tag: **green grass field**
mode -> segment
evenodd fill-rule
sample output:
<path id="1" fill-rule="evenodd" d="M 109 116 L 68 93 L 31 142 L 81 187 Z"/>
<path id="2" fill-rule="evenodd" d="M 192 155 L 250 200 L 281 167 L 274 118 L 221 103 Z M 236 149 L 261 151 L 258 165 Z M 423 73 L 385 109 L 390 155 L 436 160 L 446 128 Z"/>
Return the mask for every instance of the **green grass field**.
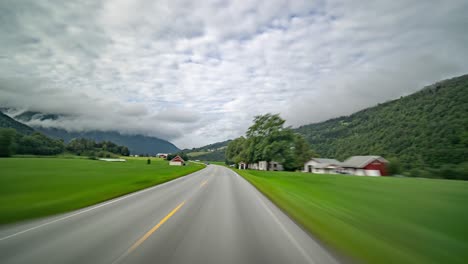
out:
<path id="1" fill-rule="evenodd" d="M 171 180 L 198 170 L 205 166 L 193 163 L 187 166 L 169 166 L 167 161 L 153 158 L 150 165 L 146 165 L 147 158 L 126 158 L 128 162 L 108 162 L 85 159 L 68 159 L 57 157 L 59 158 L 0 158 L 0 223 L 6 223 L 64 212 L 84 207 L 135 191 Z"/>
<path id="2" fill-rule="evenodd" d="M 373 263 L 467 263 L 468 257 L 468 182 L 460 181 L 402 178 L 345 176 L 341 175 L 319 175 L 285 172 L 236 171 L 255 186 L 300 224 L 331 247 L 360 262 Z"/>

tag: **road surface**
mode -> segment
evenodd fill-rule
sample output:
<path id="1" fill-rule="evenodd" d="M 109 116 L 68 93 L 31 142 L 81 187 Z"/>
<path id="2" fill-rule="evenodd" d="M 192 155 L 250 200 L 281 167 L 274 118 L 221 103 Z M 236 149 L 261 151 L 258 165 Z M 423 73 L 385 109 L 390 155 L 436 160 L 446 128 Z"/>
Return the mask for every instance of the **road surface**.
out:
<path id="1" fill-rule="evenodd" d="M 277 263 L 281 264 L 300 263 L 338 263 L 338 261 L 252 186 L 237 174 L 225 167 L 211 165 L 203 170 L 161 185 L 70 213 L 34 221 L 0 227 L 0 263 L 166 263 L 198 263 L 202 264 L 219 263 Z"/>

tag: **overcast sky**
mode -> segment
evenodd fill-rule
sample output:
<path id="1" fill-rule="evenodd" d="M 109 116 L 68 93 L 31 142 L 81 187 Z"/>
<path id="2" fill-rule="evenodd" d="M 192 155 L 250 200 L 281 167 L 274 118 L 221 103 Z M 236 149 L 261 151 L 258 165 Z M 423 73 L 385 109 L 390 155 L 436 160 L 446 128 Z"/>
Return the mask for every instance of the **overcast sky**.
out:
<path id="1" fill-rule="evenodd" d="M 157 136 L 171 141 L 181 148 L 199 146 L 243 135 L 254 116 L 268 112 L 279 113 L 293 126 L 321 121 L 342 115 L 414 92 L 435 81 L 468 73 L 468 0 L 350 1 L 275 0 L 255 1 L 242 0 L 232 1 L 216 0 L 210 1 L 150 0 L 67 1 L 1 0 L 0 8 L 0 106 L 65 115 L 61 118 L 41 124 L 75 130 L 111 130 Z"/>

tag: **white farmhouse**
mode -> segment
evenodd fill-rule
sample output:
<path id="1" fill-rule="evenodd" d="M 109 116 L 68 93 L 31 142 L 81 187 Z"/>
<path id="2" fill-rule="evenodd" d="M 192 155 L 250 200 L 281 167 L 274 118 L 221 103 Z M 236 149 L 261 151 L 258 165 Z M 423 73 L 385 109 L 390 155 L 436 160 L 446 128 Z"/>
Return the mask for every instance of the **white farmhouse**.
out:
<path id="1" fill-rule="evenodd" d="M 253 170 L 272 171 L 283 171 L 284 169 L 281 163 L 273 161 L 269 162 L 265 161 L 260 161 L 257 163 L 252 163 L 248 164 L 248 168 Z"/>
<path id="2" fill-rule="evenodd" d="M 304 168 L 304 172 L 314 173 L 321 174 L 336 174 L 338 169 L 339 169 L 341 163 L 337 160 L 333 159 L 313 158 L 311 160 L 305 163 Z"/>
<path id="3" fill-rule="evenodd" d="M 180 166 L 185 165 L 185 161 L 179 156 L 178 155 L 172 159 L 169 163 L 169 165 Z"/>

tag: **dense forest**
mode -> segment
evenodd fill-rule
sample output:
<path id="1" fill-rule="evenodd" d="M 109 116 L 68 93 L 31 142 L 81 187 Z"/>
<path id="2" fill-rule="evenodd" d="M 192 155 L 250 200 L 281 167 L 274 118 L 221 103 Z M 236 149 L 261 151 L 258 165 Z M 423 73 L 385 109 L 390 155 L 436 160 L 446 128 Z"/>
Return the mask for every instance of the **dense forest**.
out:
<path id="1" fill-rule="evenodd" d="M 427 176 L 432 173 L 439 174 L 455 174 L 460 172 L 449 172 L 450 168 L 459 167 L 466 168 L 468 159 L 468 75 L 439 82 L 427 87 L 416 93 L 360 111 L 349 116 L 341 117 L 315 124 L 300 127 L 295 131 L 302 134 L 321 157 L 334 158 L 341 160 L 353 155 L 381 155 L 388 159 L 398 161 L 405 171 L 412 171 L 413 176 Z"/>
<path id="2" fill-rule="evenodd" d="M 29 134 L 24 134 L 17 132 L 17 130 L 13 128 L 0 128 L 0 157 L 8 157 L 15 154 L 22 155 L 56 155 L 66 152 L 78 155 L 88 156 L 92 158 L 99 157 L 115 157 L 121 155 L 128 156 L 130 153 L 127 147 L 118 145 L 109 141 L 96 142 L 93 140 L 81 138 L 71 140 L 67 145 L 62 139 L 53 139 L 46 136 L 39 132 L 33 132 Z"/>

